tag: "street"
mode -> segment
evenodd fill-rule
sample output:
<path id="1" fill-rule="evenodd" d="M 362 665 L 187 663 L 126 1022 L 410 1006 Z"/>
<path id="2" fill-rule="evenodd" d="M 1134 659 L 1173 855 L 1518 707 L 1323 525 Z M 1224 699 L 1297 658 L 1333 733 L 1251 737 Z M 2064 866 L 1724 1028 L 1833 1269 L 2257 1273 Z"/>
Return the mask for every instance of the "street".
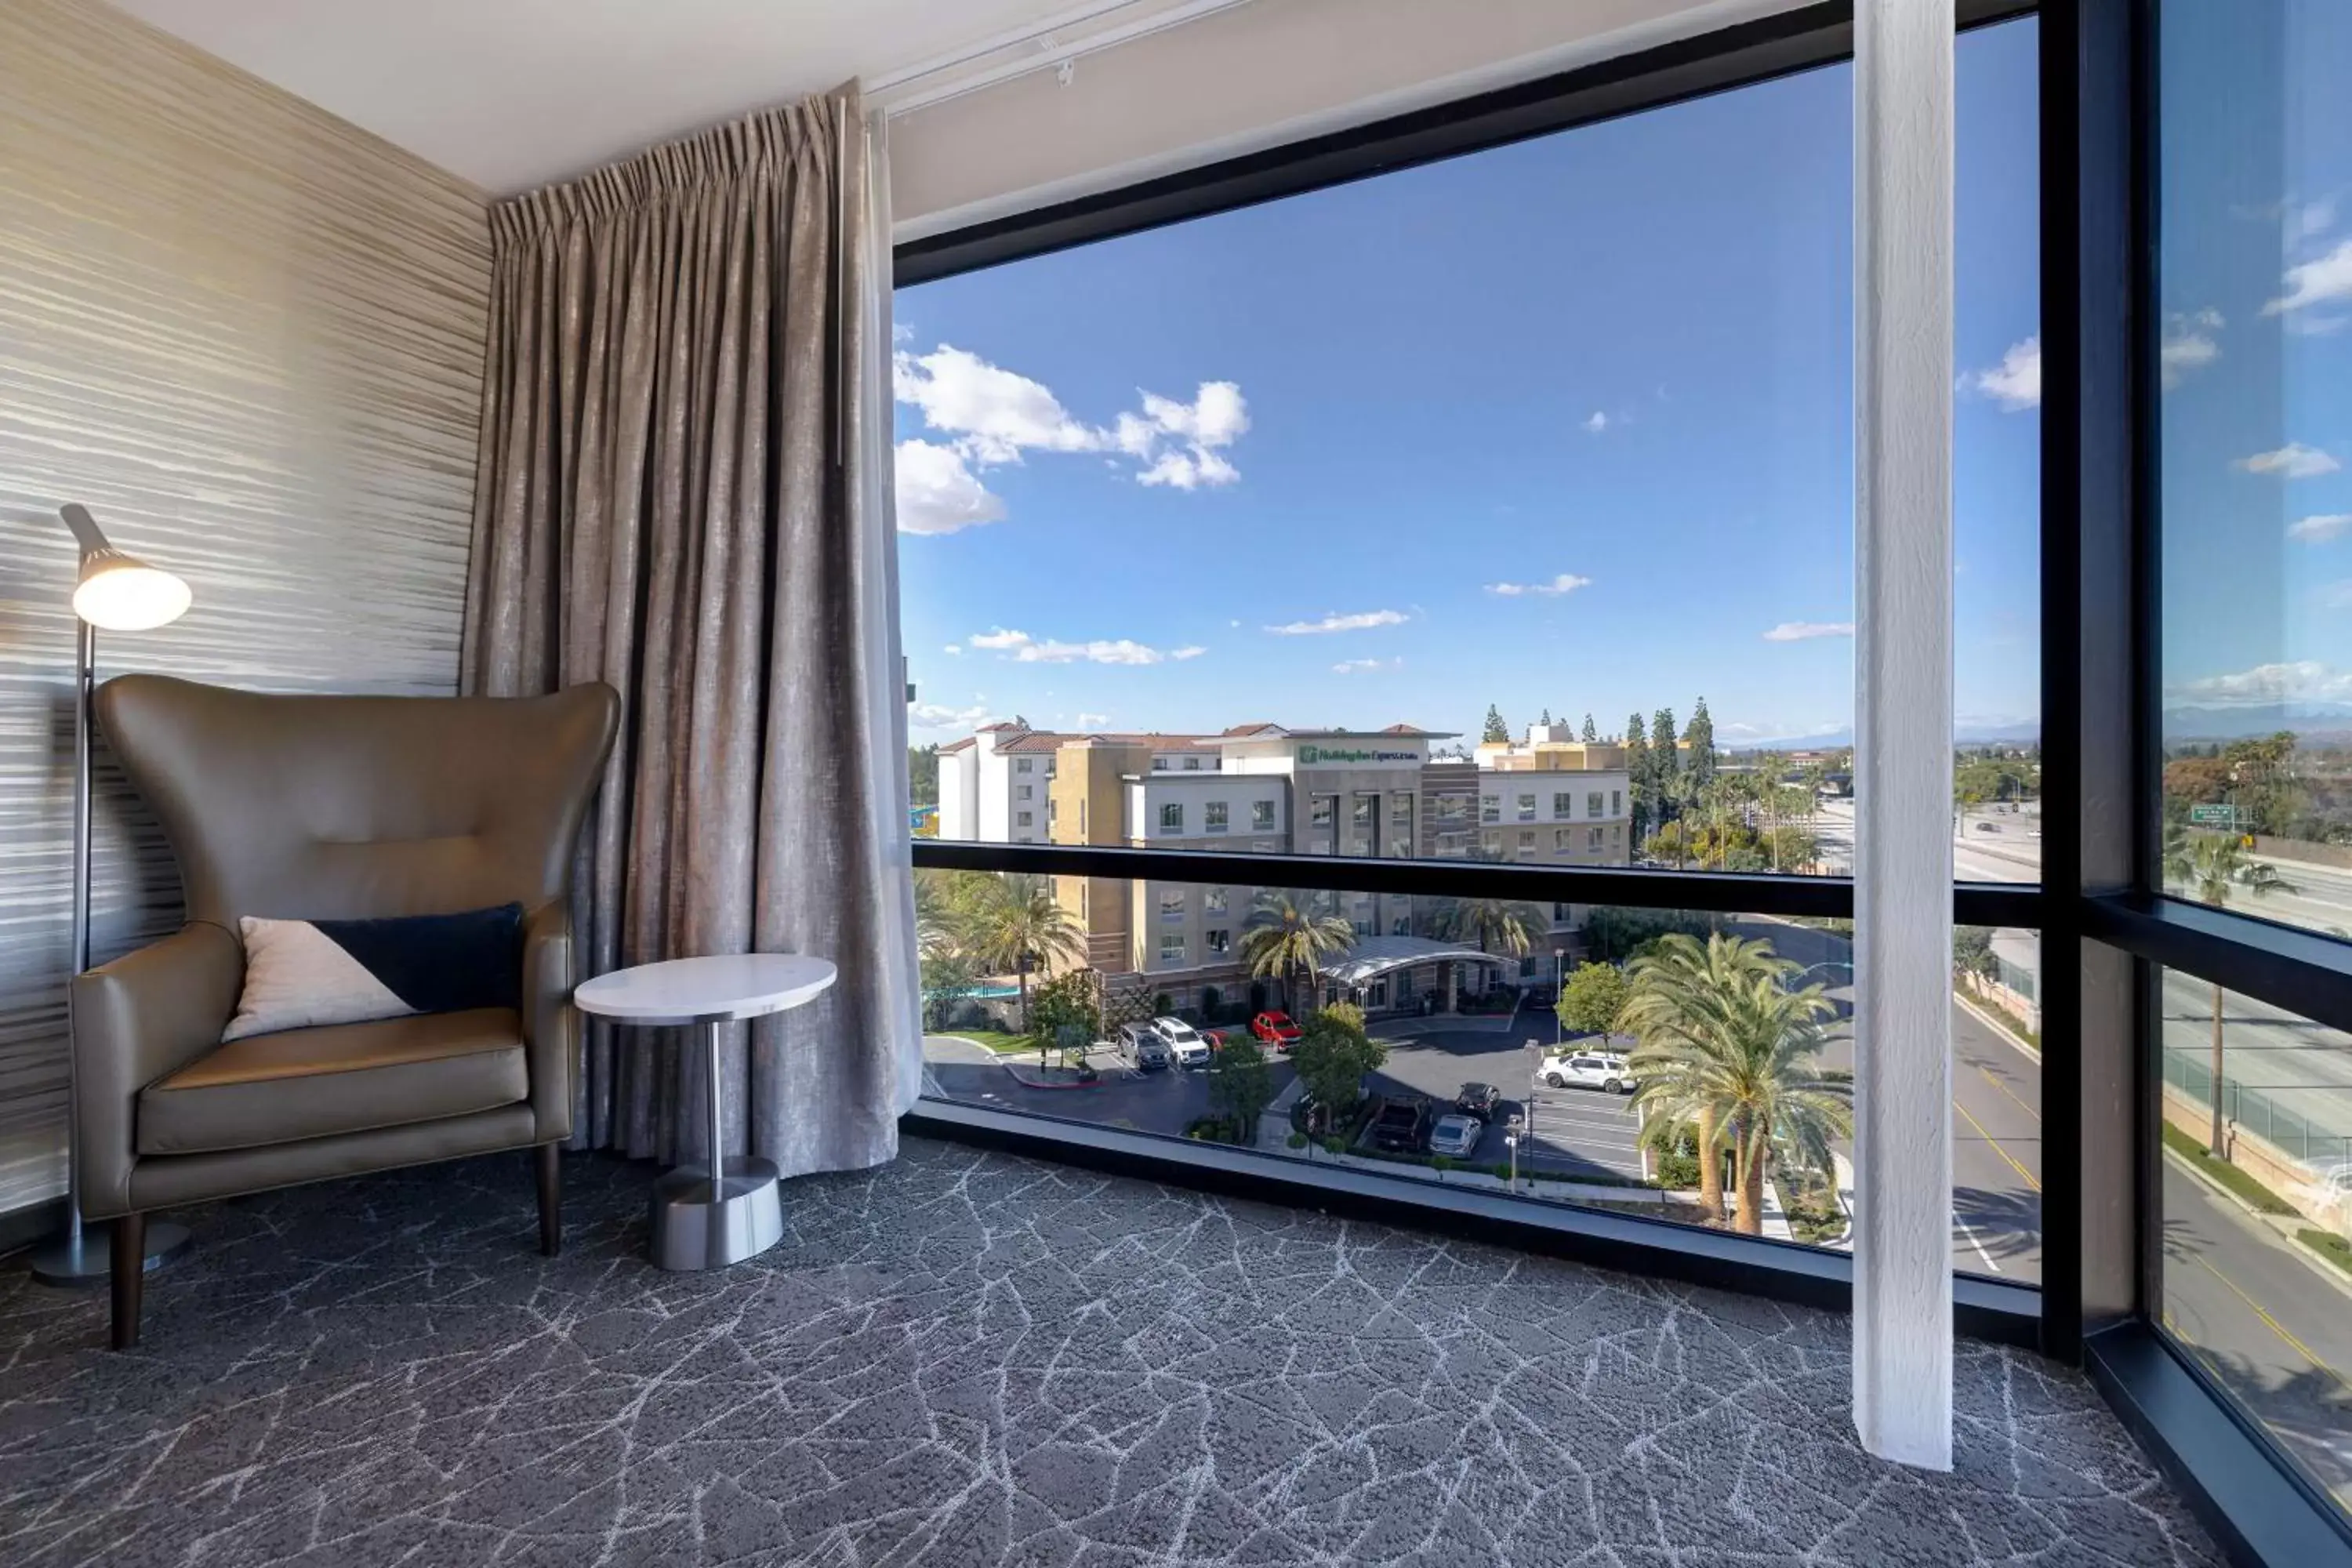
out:
<path id="1" fill-rule="evenodd" d="M 2242 1130 L 2273 1143 L 2319 1173 L 2352 1157 L 2352 1037 L 2242 994 L 2224 994 L 2224 1076 L 2246 1091 L 2235 1108 Z M 2186 973 L 2166 972 L 2162 994 L 2162 1038 L 2169 1077 L 2187 1083 L 2200 1101 L 2210 1069 L 2213 990 L 2210 984 Z M 2265 1104 L 2286 1114 L 2275 1118 L 2265 1112 Z"/>
<path id="2" fill-rule="evenodd" d="M 2331 1266 L 2300 1256 L 2297 1244 L 2281 1237 L 2191 1173 L 2177 1157 L 2168 1155 L 2163 1178 L 2164 1321 L 2336 1497 L 2352 1505 L 2352 1392 L 2344 1375 L 2352 1369 L 2352 1294 L 2315 1271 Z"/>

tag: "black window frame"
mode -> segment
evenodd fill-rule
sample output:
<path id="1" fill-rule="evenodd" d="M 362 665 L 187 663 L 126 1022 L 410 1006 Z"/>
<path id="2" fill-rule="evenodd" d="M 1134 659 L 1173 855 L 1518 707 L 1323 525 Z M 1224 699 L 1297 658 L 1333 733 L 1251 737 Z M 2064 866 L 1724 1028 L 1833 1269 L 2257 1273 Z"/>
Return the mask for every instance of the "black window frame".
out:
<path id="1" fill-rule="evenodd" d="M 1953 884 L 1956 921 L 2035 931 L 2042 945 L 2043 1281 L 2040 1290 L 1955 1275 L 1958 1331 L 2023 1346 L 2083 1367 L 2235 1561 L 2305 1564 L 2352 1552 L 2352 1531 L 2270 1439 L 2159 1328 L 2158 1081 L 2147 1044 L 2157 965 L 2175 966 L 2338 1027 L 2352 1029 L 2352 943 L 2164 897 L 2158 876 L 2160 742 L 2157 627 L 2155 0 L 1957 0 L 1960 27 L 2040 16 L 2043 869 L 2040 885 Z M 898 246 L 893 276 L 902 288 L 1616 118 L 1852 58 L 1852 5 L 1804 6 L 1512 87 Z M 909 1130 L 1154 1179 L 1476 1237 L 1615 1268 L 1838 1309 L 1851 1305 L 1851 1259 L 1810 1247 L 1518 1200 L 982 1106 L 925 1100 L 904 1121 Z M 1854 912 L 1850 879 L 1334 855 L 1268 855 L 916 839 L 917 868 L 1238 884 L 1843 919 Z"/>

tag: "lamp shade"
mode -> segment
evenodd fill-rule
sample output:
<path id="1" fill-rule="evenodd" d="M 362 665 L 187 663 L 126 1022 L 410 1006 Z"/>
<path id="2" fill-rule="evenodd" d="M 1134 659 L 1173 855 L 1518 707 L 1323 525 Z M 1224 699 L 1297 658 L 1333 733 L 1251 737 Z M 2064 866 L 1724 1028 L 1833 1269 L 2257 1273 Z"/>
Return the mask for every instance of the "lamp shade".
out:
<path id="1" fill-rule="evenodd" d="M 159 627 L 175 620 L 190 607 L 193 595 L 184 580 L 111 547 L 86 508 L 69 503 L 59 511 L 81 546 L 79 578 L 71 603 L 79 618 L 100 630 L 137 631 Z"/>
<path id="2" fill-rule="evenodd" d="M 86 556 L 71 604 L 77 615 L 97 628 L 114 631 L 138 631 L 159 627 L 179 618 L 192 605 L 192 592 L 182 578 L 118 552 L 108 551 Z"/>

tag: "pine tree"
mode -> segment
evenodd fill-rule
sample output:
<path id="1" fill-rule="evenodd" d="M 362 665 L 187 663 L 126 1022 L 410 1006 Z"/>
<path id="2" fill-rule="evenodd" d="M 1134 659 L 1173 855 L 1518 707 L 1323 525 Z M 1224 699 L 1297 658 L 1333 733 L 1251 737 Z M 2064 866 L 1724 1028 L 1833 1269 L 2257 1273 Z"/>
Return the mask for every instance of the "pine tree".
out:
<path id="1" fill-rule="evenodd" d="M 1678 815 L 1679 760 L 1677 750 L 1677 732 L 1672 709 L 1662 708 L 1654 714 L 1650 737 L 1654 800 L 1660 824 Z"/>
<path id="2" fill-rule="evenodd" d="M 1689 764 L 1695 789 L 1703 789 L 1713 782 L 1716 772 L 1716 759 L 1713 726 L 1704 698 L 1700 697 L 1683 737 L 1689 742 Z"/>
<path id="3" fill-rule="evenodd" d="M 1584 719 L 1581 732 L 1581 741 L 1588 744 L 1597 743 L 1599 739 L 1593 717 L 1589 710 Z"/>
<path id="4" fill-rule="evenodd" d="M 1637 847 L 1658 821 L 1655 810 L 1654 773 L 1641 716 L 1636 712 L 1630 717 L 1624 742 L 1632 806 L 1630 829 L 1633 844 Z"/>
<path id="5" fill-rule="evenodd" d="M 1542 710 L 1538 723 L 1544 726 L 1549 726 L 1553 721 L 1548 707 Z"/>
<path id="6" fill-rule="evenodd" d="M 1507 743 L 1509 740 L 1508 727 L 1496 705 L 1491 704 L 1485 721 L 1482 739 L 1484 742 Z"/>

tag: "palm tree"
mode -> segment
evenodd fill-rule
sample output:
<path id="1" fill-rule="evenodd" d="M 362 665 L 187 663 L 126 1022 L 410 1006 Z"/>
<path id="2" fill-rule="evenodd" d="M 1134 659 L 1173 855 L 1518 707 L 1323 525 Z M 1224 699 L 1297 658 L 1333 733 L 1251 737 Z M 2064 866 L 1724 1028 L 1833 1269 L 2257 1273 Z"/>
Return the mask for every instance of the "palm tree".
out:
<path id="1" fill-rule="evenodd" d="M 1451 900 L 1433 921 L 1439 935 L 1448 941 L 1474 942 L 1482 953 L 1498 951 L 1514 957 L 1523 956 L 1533 948 L 1538 934 L 1548 930 L 1548 923 L 1538 910 L 1527 902 L 1496 899 L 1469 899 Z"/>
<path id="2" fill-rule="evenodd" d="M 1744 1234 L 1761 1234 L 1762 1184 L 1768 1157 L 1776 1148 L 1809 1169 L 1829 1170 L 1831 1142 L 1852 1133 L 1852 1079 L 1821 1068 L 1820 1056 L 1833 1007 L 1819 984 L 1792 991 L 1787 983 L 1796 965 L 1775 955 L 1768 942 L 1715 935 L 1703 945 L 1688 935 L 1663 937 L 1655 952 L 1633 964 L 1632 989 L 1622 1018 L 1641 1039 L 1630 1063 L 1638 1078 L 1634 1103 L 1650 1110 L 1649 1125 L 1669 1138 L 1686 1126 L 1696 1127 L 1702 1171 L 1702 1200 L 1719 1215 L 1721 1196 L 1717 1149 L 1728 1141 L 1738 1184 L 1737 1228 Z"/>
<path id="3" fill-rule="evenodd" d="M 1311 980 L 1319 976 L 1326 958 L 1351 948 L 1356 936 L 1351 923 L 1339 916 L 1318 912 L 1313 895 L 1288 889 L 1264 889 L 1258 894 L 1240 941 L 1239 956 L 1254 978 L 1279 978 L 1283 985 L 1286 1005 L 1295 1017 L 1299 1012 L 1295 977 L 1302 971 Z"/>
<path id="4" fill-rule="evenodd" d="M 1041 962 L 1049 969 L 1055 959 L 1073 965 L 1084 960 L 1084 943 L 1068 912 L 1055 900 L 1051 878 L 1034 874 L 1007 873 L 986 886 L 965 913 L 963 944 L 974 959 L 999 973 L 1010 971 L 1017 974 L 1023 1027 L 1029 1023 L 1029 973 L 1033 963 Z"/>
<path id="5" fill-rule="evenodd" d="M 2226 908 L 2234 893 L 2242 890 L 2258 899 L 2275 893 L 2293 893 L 2298 890 L 2269 863 L 2247 856 L 2245 841 L 2235 834 L 2203 834 L 2191 838 L 2178 830 L 2166 837 L 2163 868 L 2168 881 L 2181 885 L 2191 899 L 2216 908 Z M 2215 1159 L 2227 1159 L 2223 1109 L 2224 1034 L 2223 987 L 2218 981 L 2212 984 L 2210 1046 L 2210 1116 L 2209 1147 Z"/>

